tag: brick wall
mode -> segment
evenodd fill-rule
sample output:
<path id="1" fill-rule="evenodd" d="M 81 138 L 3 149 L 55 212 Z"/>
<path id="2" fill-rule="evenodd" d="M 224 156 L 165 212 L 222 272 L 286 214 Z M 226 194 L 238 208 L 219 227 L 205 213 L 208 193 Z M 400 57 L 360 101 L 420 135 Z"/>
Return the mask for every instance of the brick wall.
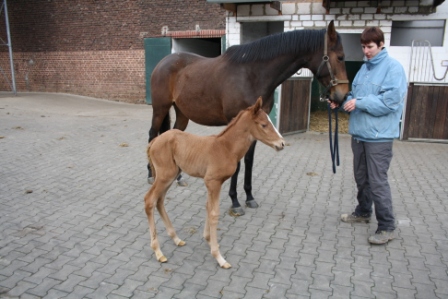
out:
<path id="1" fill-rule="evenodd" d="M 178 31 L 195 30 L 197 24 L 202 30 L 225 29 L 225 11 L 216 4 L 210 4 L 203 0 L 180 1 L 176 0 L 112 0 L 108 1 L 86 0 L 17 0 L 8 2 L 8 6 L 17 91 L 63 92 L 127 102 L 145 102 L 145 74 L 143 38 L 161 35 L 163 26 L 167 26 L 169 31 Z M 8 47 L 0 47 L 0 66 L 8 77 L 10 73 Z M 7 42 L 3 14 L 0 23 L 0 37 Z M 0 89 L 7 92 L 10 88 L 4 77 L 0 75 Z"/>

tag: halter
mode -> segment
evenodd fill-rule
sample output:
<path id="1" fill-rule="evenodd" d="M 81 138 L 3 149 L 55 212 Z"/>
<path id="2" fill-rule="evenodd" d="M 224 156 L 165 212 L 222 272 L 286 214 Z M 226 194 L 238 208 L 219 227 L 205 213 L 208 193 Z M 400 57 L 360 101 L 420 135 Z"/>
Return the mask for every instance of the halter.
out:
<path id="1" fill-rule="evenodd" d="M 327 66 L 331 79 L 329 84 L 325 87 L 325 91 L 324 92 L 320 94 L 320 101 L 324 101 L 326 100 L 328 91 L 334 86 L 338 85 L 339 84 L 348 84 L 350 80 L 340 80 L 335 77 L 332 71 L 327 49 L 327 42 L 328 36 L 327 31 L 325 31 L 324 40 L 324 54 L 322 58 L 322 61 L 318 68 L 316 76 L 316 78 L 320 78 L 320 73 L 324 65 Z"/>
<path id="2" fill-rule="evenodd" d="M 330 75 L 331 79 L 329 85 L 325 87 L 325 91 L 320 93 L 320 101 L 322 102 L 327 99 L 328 93 L 333 86 L 344 83 L 349 83 L 349 80 L 338 80 L 334 75 L 332 71 L 327 50 L 327 40 L 328 36 L 327 31 L 325 31 L 324 42 L 324 54 L 322 58 L 322 61 L 318 68 L 316 76 L 318 78 L 320 77 L 320 73 L 324 65 L 326 65 Z M 329 139 L 333 173 L 336 173 L 336 165 L 339 166 L 339 155 L 338 132 L 338 108 L 334 109 L 335 117 L 335 124 L 334 141 L 334 145 L 332 139 L 332 127 L 331 123 L 332 117 L 332 109 L 330 108 L 330 104 L 327 105 L 328 112 L 329 124 Z M 320 90 L 320 84 L 319 87 Z"/>

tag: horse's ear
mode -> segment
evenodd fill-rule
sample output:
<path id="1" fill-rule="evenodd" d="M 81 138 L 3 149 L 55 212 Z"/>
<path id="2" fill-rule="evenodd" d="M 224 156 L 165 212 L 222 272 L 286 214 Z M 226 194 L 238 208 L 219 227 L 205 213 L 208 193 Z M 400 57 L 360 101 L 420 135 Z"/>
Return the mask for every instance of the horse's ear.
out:
<path id="1" fill-rule="evenodd" d="M 253 113 L 254 115 L 257 114 L 260 109 L 261 109 L 262 105 L 262 98 L 263 97 L 259 96 L 256 102 L 253 107 Z"/>
<path id="2" fill-rule="evenodd" d="M 328 37 L 330 44 L 331 45 L 336 43 L 337 41 L 337 33 L 335 29 L 334 23 L 333 19 L 329 24 L 327 30 Z"/>

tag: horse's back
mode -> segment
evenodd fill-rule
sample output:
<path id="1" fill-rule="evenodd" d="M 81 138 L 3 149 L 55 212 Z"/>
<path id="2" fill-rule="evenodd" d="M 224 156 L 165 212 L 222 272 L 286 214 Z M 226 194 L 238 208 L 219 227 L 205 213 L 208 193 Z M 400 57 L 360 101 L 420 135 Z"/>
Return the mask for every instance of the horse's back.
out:
<path id="1" fill-rule="evenodd" d="M 187 66 L 199 60 L 206 59 L 205 57 L 196 54 L 190 53 L 174 53 L 166 56 L 157 64 L 151 75 L 151 85 L 155 84 L 161 80 L 165 80 L 169 77 L 174 75 L 174 76 L 178 74 L 178 72 Z"/>

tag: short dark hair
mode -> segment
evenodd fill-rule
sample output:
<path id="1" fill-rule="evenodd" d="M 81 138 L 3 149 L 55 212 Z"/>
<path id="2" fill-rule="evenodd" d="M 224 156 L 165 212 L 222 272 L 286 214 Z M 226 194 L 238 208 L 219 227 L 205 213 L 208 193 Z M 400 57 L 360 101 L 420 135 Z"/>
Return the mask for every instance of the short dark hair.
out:
<path id="1" fill-rule="evenodd" d="M 360 40 L 361 40 L 361 44 L 367 44 L 371 42 L 375 42 L 379 47 L 381 42 L 385 43 L 384 42 L 384 34 L 382 30 L 378 27 L 368 27 L 362 32 Z"/>

